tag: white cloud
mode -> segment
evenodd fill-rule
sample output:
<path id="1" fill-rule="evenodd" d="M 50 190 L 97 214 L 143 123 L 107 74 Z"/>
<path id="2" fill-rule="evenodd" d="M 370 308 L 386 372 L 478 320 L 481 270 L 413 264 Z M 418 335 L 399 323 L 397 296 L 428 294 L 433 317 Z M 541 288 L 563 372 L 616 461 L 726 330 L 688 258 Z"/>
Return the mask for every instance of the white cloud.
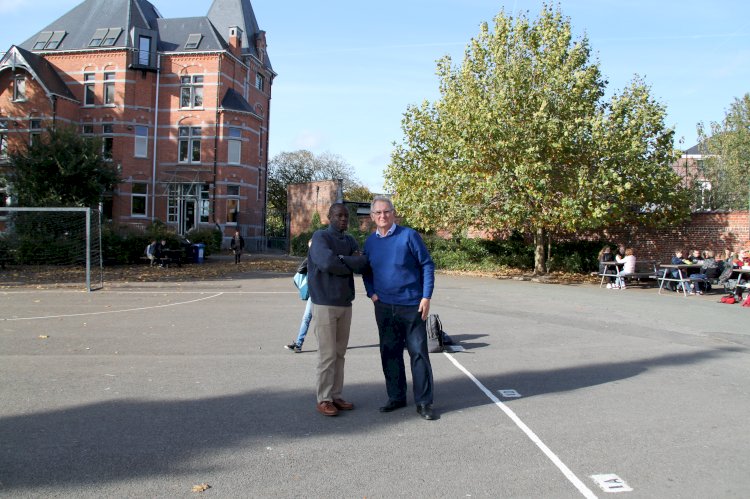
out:
<path id="1" fill-rule="evenodd" d="M 25 0 L 0 0 L 0 13 L 4 13 L 3 14 L 17 11 L 26 3 Z"/>

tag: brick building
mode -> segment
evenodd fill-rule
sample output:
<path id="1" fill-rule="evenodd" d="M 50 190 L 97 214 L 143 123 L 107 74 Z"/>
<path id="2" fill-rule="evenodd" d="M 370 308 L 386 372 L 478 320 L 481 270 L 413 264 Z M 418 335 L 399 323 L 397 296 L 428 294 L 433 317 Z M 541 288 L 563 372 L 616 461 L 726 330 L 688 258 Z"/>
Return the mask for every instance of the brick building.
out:
<path id="1" fill-rule="evenodd" d="M 143 226 L 158 218 L 181 235 L 196 227 L 220 225 L 228 237 L 238 228 L 245 237 L 258 238 L 264 235 L 270 100 L 274 72 L 266 52 L 265 32 L 260 30 L 249 0 L 213 0 L 205 17 L 164 19 L 153 4 L 145 0 L 85 0 L 60 18 L 30 36 L 29 40 L 10 47 L 0 60 L 0 168 L 7 167 L 7 152 L 25 147 L 47 128 L 66 125 L 76 127 L 83 134 L 101 136 L 104 156 L 120 170 L 122 181 L 103 201 L 104 215 L 118 225 Z M 12 197 L 12 185 L 3 197 Z"/>

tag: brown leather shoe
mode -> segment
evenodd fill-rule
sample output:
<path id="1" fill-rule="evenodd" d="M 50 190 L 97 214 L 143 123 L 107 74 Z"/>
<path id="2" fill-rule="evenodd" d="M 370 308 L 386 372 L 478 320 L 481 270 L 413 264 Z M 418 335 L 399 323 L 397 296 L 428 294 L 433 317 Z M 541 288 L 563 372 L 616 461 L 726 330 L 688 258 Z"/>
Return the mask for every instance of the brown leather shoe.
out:
<path id="1" fill-rule="evenodd" d="M 338 410 L 335 406 L 333 402 L 329 401 L 322 401 L 317 404 L 317 411 L 326 416 L 335 416 L 338 414 Z"/>
<path id="2" fill-rule="evenodd" d="M 354 404 L 350 402 L 348 402 L 340 398 L 335 398 L 337 399 L 333 399 L 333 405 L 339 410 L 350 410 L 354 409 Z"/>

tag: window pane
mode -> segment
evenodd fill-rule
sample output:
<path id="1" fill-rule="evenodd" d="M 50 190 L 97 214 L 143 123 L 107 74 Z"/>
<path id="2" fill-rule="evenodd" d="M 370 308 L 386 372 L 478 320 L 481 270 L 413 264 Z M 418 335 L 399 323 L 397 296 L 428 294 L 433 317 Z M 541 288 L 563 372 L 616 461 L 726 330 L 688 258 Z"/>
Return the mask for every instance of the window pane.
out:
<path id="1" fill-rule="evenodd" d="M 191 88 L 189 87 L 182 87 L 181 90 L 180 107 L 185 108 L 190 107 L 191 95 Z"/>
<path id="2" fill-rule="evenodd" d="M 228 163 L 239 164 L 241 161 L 241 142 L 238 140 L 230 140 L 228 146 Z"/>
<path id="3" fill-rule="evenodd" d="M 115 88 L 114 83 L 108 83 L 104 85 L 104 104 L 113 104 L 115 100 Z"/>
<path id="4" fill-rule="evenodd" d="M 227 195 L 230 196 L 239 196 L 240 191 L 240 187 L 237 185 L 228 185 L 227 188 Z"/>
<path id="5" fill-rule="evenodd" d="M 85 85 L 84 105 L 94 105 L 95 101 L 95 92 L 94 85 L 92 84 Z"/>
<path id="6" fill-rule="evenodd" d="M 144 65 L 149 65 L 150 57 L 150 52 L 151 40 L 149 37 L 139 36 L 139 53 L 138 60 L 139 64 Z"/>
<path id="7" fill-rule="evenodd" d="M 134 183 L 136 184 L 132 184 L 132 192 L 135 194 L 147 194 L 147 184 L 143 183 Z"/>
<path id="8" fill-rule="evenodd" d="M 194 107 L 202 107 L 203 105 L 203 87 L 194 87 Z"/>
<path id="9" fill-rule="evenodd" d="M 239 208 L 239 199 L 227 199 L 227 212 L 226 223 L 237 223 L 237 216 Z"/>
<path id="10" fill-rule="evenodd" d="M 188 161 L 188 140 L 180 140 L 179 145 L 179 162 L 183 162 L 183 163 Z"/>
<path id="11" fill-rule="evenodd" d="M 193 141 L 192 139 L 192 156 L 191 161 L 196 162 L 200 162 L 201 158 L 200 153 L 201 141 L 199 140 L 194 139 Z"/>
<path id="12" fill-rule="evenodd" d="M 146 197 L 142 196 L 132 196 L 132 206 L 131 210 L 133 215 L 146 215 Z"/>
<path id="13" fill-rule="evenodd" d="M 135 148 L 134 155 L 137 157 L 147 157 L 148 139 L 148 128 L 144 126 L 135 126 Z"/>

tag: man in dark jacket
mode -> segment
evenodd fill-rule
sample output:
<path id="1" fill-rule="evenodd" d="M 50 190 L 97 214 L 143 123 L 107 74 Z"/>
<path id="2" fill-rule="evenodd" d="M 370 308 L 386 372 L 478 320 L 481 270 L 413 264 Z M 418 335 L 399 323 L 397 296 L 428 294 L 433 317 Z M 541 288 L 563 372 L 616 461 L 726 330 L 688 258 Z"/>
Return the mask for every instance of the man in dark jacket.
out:
<path id="1" fill-rule="evenodd" d="M 352 313 L 351 304 L 355 295 L 353 273 L 362 273 L 368 264 L 366 258 L 360 255 L 358 245 L 352 236 L 345 233 L 349 220 L 349 212 L 342 203 L 334 203 L 328 211 L 329 225 L 327 229 L 319 230 L 314 233 L 308 257 L 308 287 L 313 307 L 313 328 L 318 340 L 317 395 L 317 409 L 322 415 L 335 416 L 341 410 L 350 410 L 354 408 L 353 404 L 344 400 L 342 394 L 344 375 L 344 360 L 349 338 Z"/>

